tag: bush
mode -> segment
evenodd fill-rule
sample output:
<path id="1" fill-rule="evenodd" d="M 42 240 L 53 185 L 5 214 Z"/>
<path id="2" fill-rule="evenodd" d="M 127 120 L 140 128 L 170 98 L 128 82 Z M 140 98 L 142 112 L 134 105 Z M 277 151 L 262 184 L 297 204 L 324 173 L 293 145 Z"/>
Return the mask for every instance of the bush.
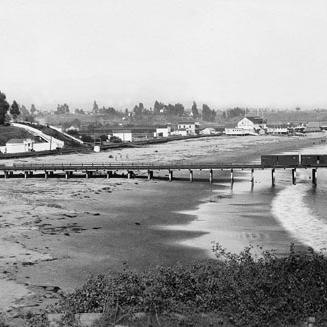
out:
<path id="1" fill-rule="evenodd" d="M 115 143 L 122 143 L 122 141 L 119 137 L 113 136 L 110 137 L 110 142 Z"/>
<path id="2" fill-rule="evenodd" d="M 160 267 L 141 273 L 130 271 L 125 271 L 114 277 L 107 277 L 102 275 L 91 278 L 82 288 L 67 296 L 60 305 L 61 310 L 71 309 L 74 313 L 85 312 L 94 312 L 115 311 L 118 305 L 125 312 L 145 312 L 151 315 L 174 313 L 190 314 L 201 313 L 214 313 L 228 320 L 230 324 L 240 326 L 280 326 L 297 323 L 310 316 L 315 316 L 319 322 L 327 321 L 327 259 L 320 253 L 315 253 L 310 249 L 305 252 L 297 253 L 292 245 L 288 255 L 279 259 L 271 252 L 264 251 L 260 257 L 253 256 L 251 247 L 245 249 L 239 254 L 231 254 L 218 245 L 214 250 L 219 260 L 212 260 L 198 263 L 188 266 L 176 265 L 172 267 Z"/>

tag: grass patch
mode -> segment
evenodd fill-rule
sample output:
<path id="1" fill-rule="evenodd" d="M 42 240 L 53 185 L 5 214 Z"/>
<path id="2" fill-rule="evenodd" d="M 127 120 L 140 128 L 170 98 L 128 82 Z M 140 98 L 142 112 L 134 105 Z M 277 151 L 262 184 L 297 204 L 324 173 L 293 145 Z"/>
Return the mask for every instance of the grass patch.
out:
<path id="1" fill-rule="evenodd" d="M 2 146 L 6 145 L 6 142 L 11 139 L 25 139 L 27 138 L 34 139 L 34 136 L 25 130 L 24 129 L 12 126 L 0 126 L 0 146 Z"/>
<path id="2" fill-rule="evenodd" d="M 113 277 L 102 275 L 90 278 L 83 287 L 66 296 L 59 305 L 58 310 L 71 313 L 94 312 L 104 313 L 102 322 L 97 326 L 103 326 L 122 321 L 129 321 L 129 326 L 138 326 L 140 322 L 135 317 L 135 313 L 142 313 L 141 323 L 145 326 L 206 326 L 223 324 L 239 326 L 287 326 L 296 325 L 313 316 L 318 324 L 327 323 L 327 259 L 320 253 L 316 253 L 310 249 L 305 252 L 296 252 L 292 245 L 287 256 L 281 258 L 275 256 L 273 252 L 264 251 L 260 257 L 254 256 L 251 247 L 246 248 L 239 254 L 231 254 L 218 245 L 215 250 L 218 260 L 212 260 L 185 266 L 178 264 L 172 267 L 159 267 L 140 273 L 127 270 Z"/>

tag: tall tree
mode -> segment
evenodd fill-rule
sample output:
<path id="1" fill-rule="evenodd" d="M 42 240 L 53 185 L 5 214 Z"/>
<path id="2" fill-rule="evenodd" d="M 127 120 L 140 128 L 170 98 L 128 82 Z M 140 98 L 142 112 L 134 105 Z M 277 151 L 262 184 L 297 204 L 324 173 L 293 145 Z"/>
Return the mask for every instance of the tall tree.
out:
<path id="1" fill-rule="evenodd" d="M 2 125 L 4 124 L 6 119 L 6 115 L 8 111 L 10 106 L 6 99 L 6 95 L 0 91 L 0 125 Z"/>
<path id="2" fill-rule="evenodd" d="M 34 104 L 32 104 L 30 109 L 30 113 L 33 115 L 35 115 L 35 114 L 37 110 Z"/>
<path id="3" fill-rule="evenodd" d="M 96 101 L 94 101 L 93 106 L 92 112 L 95 113 L 95 114 L 99 112 L 99 108 L 98 105 Z"/>
<path id="4" fill-rule="evenodd" d="M 159 102 L 156 100 L 154 104 L 154 110 L 153 110 L 155 114 L 159 114 L 160 113 L 163 108 L 164 110 L 165 105 L 164 104 Z"/>
<path id="5" fill-rule="evenodd" d="M 196 119 L 197 118 L 199 117 L 199 112 L 197 108 L 197 105 L 195 101 L 194 100 L 191 108 L 192 116 L 192 117 Z"/>
<path id="6" fill-rule="evenodd" d="M 174 114 L 180 116 L 182 116 L 184 113 L 184 106 L 182 104 L 178 103 L 176 104 L 175 105 L 175 110 Z"/>
<path id="7" fill-rule="evenodd" d="M 14 100 L 12 104 L 10 109 L 10 113 L 14 120 L 16 120 L 19 115 L 20 115 L 20 109 L 18 103 Z"/>
<path id="8" fill-rule="evenodd" d="M 211 110 L 209 106 L 205 104 L 203 104 L 202 109 L 202 119 L 205 121 L 210 121 L 210 122 L 214 121 L 216 116 L 216 112 L 213 110 Z"/>
<path id="9" fill-rule="evenodd" d="M 34 120 L 32 115 L 31 114 L 23 104 L 20 108 L 20 119 L 24 121 L 33 122 L 33 120 Z"/>
<path id="10" fill-rule="evenodd" d="M 57 105 L 57 109 L 55 113 L 56 114 L 68 114 L 70 112 L 69 107 L 65 102 L 63 105 Z"/>

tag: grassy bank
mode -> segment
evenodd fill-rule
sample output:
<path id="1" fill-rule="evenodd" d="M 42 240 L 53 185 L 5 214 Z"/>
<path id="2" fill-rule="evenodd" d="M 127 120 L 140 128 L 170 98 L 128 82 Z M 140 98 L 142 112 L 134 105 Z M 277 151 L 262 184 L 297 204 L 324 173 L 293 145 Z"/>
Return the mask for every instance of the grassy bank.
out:
<path id="1" fill-rule="evenodd" d="M 159 267 L 140 273 L 126 270 L 113 277 L 99 275 L 88 280 L 83 287 L 64 297 L 57 309 L 61 312 L 65 312 L 65 326 L 75 326 L 71 319 L 75 313 L 88 312 L 103 312 L 102 318 L 94 325 L 101 327 L 119 324 L 129 326 L 215 326 L 219 325 L 230 326 L 297 326 L 309 319 L 315 320 L 317 326 L 327 324 L 327 259 L 321 254 L 314 253 L 310 248 L 307 252 L 296 252 L 292 245 L 287 256 L 278 259 L 272 252 L 263 252 L 259 258 L 252 255 L 251 248 L 246 248 L 239 254 L 228 253 L 218 244 L 214 250 L 219 260 L 209 260 L 186 266 L 178 265 L 167 267 Z M 32 317 L 33 326 L 37 326 L 36 318 Z"/>

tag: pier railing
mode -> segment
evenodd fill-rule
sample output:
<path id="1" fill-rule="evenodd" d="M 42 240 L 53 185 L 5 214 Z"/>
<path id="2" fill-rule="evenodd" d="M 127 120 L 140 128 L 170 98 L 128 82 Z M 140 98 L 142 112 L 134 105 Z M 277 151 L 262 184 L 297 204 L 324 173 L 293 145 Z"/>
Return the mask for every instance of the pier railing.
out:
<path id="1" fill-rule="evenodd" d="M 128 179 L 134 177 L 136 172 L 142 171 L 146 171 L 148 175 L 148 179 L 152 179 L 154 171 L 167 170 L 170 182 L 173 178 L 173 172 L 181 170 L 189 171 L 190 181 L 193 181 L 193 170 L 209 171 L 209 181 L 213 182 L 213 172 L 216 170 L 230 170 L 231 181 L 234 182 L 234 170 L 250 170 L 252 184 L 254 181 L 254 171 L 261 169 L 271 169 L 272 186 L 275 184 L 275 169 L 291 169 L 292 173 L 292 183 L 296 184 L 296 170 L 301 168 L 306 169 L 312 168 L 312 182 L 316 185 L 317 177 L 317 168 L 327 168 L 327 162 L 323 162 L 311 164 L 294 163 L 280 164 L 273 163 L 269 164 L 257 163 L 226 163 L 222 162 L 210 163 L 191 163 L 187 161 L 169 162 L 162 163 L 158 162 L 132 162 L 126 161 L 127 162 L 79 163 L 17 163 L 0 165 L 0 176 L 5 178 L 12 177 L 18 177 L 23 174 L 26 178 L 38 175 L 43 174 L 45 178 L 56 175 L 59 177 L 64 175 L 67 179 L 74 176 L 74 173 L 85 174 L 86 178 L 101 174 L 109 178 L 120 171 L 122 176 L 126 176 L 125 172 L 127 172 Z"/>

